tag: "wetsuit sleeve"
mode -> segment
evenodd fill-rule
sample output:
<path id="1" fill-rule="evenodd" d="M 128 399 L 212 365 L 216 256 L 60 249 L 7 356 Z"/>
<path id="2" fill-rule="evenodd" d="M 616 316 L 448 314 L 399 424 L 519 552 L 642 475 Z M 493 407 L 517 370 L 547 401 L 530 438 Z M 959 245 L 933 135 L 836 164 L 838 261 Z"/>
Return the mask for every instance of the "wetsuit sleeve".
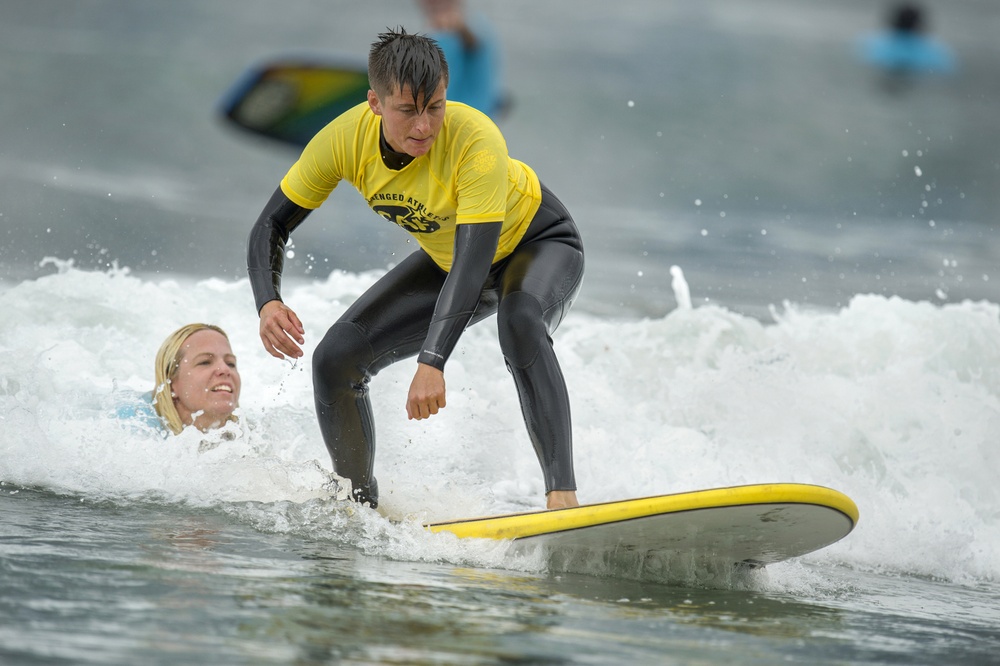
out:
<path id="1" fill-rule="evenodd" d="M 265 206 L 253 227 L 248 238 L 247 257 L 248 273 L 258 312 L 270 300 L 280 300 L 280 286 L 285 246 L 290 233 L 300 224 L 311 211 L 292 202 L 278 186 Z"/>
<path id="2" fill-rule="evenodd" d="M 441 370 L 475 312 L 497 248 L 502 226 L 501 222 L 457 225 L 453 265 L 442 287 L 425 341 L 417 361 Z"/>

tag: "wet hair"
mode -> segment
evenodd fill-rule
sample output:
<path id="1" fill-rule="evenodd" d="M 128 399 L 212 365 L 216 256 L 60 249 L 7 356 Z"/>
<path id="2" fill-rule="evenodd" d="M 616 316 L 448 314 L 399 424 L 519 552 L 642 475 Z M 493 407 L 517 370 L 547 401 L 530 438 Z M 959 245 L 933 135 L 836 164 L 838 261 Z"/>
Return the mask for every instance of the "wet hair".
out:
<path id="1" fill-rule="evenodd" d="M 381 99 L 409 85 L 416 105 L 419 94 L 423 93 L 425 106 L 442 81 L 447 86 L 449 79 L 448 67 L 443 51 L 435 40 L 423 35 L 407 33 L 401 26 L 394 30 L 390 29 L 378 35 L 378 40 L 371 45 L 368 63 L 368 78 L 373 90 Z"/>
<path id="2" fill-rule="evenodd" d="M 178 412 L 172 395 L 171 384 L 176 377 L 183 357 L 183 344 L 192 334 L 204 330 L 211 330 L 220 333 L 228 340 L 227 334 L 219 327 L 212 324 L 194 323 L 183 326 L 169 335 L 160 346 L 155 361 L 155 385 L 153 393 L 153 405 L 156 412 L 174 434 L 179 434 L 185 426 Z M 231 414 L 229 420 L 234 421 L 238 419 Z"/>
<path id="3" fill-rule="evenodd" d="M 911 4 L 901 4 L 893 9 L 889 22 L 894 29 L 901 32 L 914 33 L 922 31 L 925 26 L 924 15 L 919 6 Z"/>

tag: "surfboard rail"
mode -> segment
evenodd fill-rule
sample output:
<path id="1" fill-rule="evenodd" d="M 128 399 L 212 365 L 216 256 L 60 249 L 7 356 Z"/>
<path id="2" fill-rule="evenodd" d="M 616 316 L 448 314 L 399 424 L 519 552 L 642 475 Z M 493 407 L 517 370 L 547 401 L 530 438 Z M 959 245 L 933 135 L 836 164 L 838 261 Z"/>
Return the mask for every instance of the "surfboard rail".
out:
<path id="1" fill-rule="evenodd" d="M 432 532 L 450 532 L 461 538 L 508 539 L 521 539 L 533 536 L 558 533 L 661 515 L 723 507 L 733 507 L 766 504 L 804 504 L 828 508 L 841 513 L 850 522 L 849 533 L 859 519 L 858 507 L 852 500 L 841 492 L 819 485 L 788 483 L 775 483 L 735 486 L 599 503 L 564 509 L 544 510 L 432 523 L 424 526 Z"/>

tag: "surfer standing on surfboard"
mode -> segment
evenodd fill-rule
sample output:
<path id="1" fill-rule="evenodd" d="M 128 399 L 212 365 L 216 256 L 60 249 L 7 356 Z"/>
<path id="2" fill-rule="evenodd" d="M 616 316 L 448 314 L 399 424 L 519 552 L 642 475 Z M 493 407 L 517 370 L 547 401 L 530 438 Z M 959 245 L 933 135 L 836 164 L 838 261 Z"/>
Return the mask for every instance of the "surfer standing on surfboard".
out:
<path id="1" fill-rule="evenodd" d="M 405 404 L 409 419 L 427 419 L 446 406 L 445 365 L 465 327 L 496 313 L 501 350 L 517 389 L 526 426 L 543 471 L 548 509 L 576 506 L 569 397 L 550 337 L 569 309 L 581 285 L 584 269 L 583 244 L 572 216 L 529 166 L 509 156 L 501 131 L 486 115 L 464 104 L 446 101 L 449 66 L 434 40 L 399 29 L 382 33 L 370 48 L 368 100 L 341 115 L 316 134 L 281 181 L 252 228 L 248 243 L 248 271 L 260 318 L 260 335 L 265 349 L 274 357 L 303 357 L 304 328 L 296 313 L 280 299 L 280 280 L 287 237 L 344 179 L 357 189 L 375 212 L 413 235 L 420 247 L 392 269 L 347 309 L 316 347 L 313 357 L 314 398 L 320 429 L 337 474 L 351 480 L 353 499 L 376 507 L 379 493 L 373 471 L 376 431 L 367 387 L 373 375 L 392 363 L 416 355 L 416 369 Z"/>

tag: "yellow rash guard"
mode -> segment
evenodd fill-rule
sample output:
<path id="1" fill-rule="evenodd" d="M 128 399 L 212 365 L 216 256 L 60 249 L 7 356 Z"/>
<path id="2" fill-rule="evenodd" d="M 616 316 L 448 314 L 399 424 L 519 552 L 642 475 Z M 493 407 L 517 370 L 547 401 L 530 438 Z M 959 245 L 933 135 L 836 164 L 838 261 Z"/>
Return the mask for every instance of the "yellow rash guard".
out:
<path id="1" fill-rule="evenodd" d="M 318 208 L 342 179 L 352 183 L 375 212 L 409 232 L 439 267 L 448 272 L 452 264 L 456 225 L 503 221 L 495 262 L 509 255 L 521 240 L 541 202 L 541 188 L 536 173 L 525 164 L 509 156 L 502 133 L 486 115 L 466 105 L 448 101 L 441 130 L 427 154 L 417 157 L 399 171 L 386 167 L 379 153 L 381 117 L 374 114 L 366 101 L 336 118 L 314 137 L 280 183 L 281 190 L 293 203 L 308 209 Z"/>

